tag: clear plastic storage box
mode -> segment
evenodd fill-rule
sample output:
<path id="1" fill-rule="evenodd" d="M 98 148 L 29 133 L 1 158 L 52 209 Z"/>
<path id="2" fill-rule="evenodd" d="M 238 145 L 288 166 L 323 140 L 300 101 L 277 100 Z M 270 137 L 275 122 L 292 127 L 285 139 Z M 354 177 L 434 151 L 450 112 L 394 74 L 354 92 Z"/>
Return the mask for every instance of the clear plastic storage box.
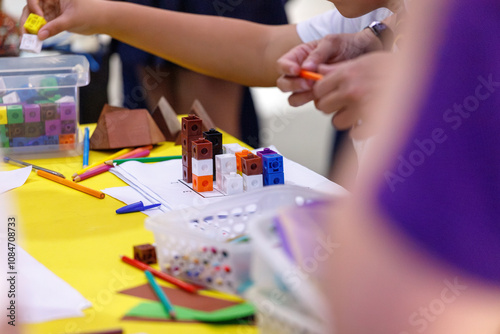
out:
<path id="1" fill-rule="evenodd" d="M 40 157 L 71 156 L 81 154 L 82 140 L 79 129 L 79 87 L 89 84 L 89 65 L 87 60 L 84 56 L 74 55 L 57 55 L 53 56 L 11 58 L 0 58 L 0 149 L 4 155 L 26 155 Z"/>
<path id="2" fill-rule="evenodd" d="M 174 211 L 150 217 L 145 220 L 145 226 L 154 233 L 157 253 L 160 269 L 169 274 L 215 290 L 238 294 L 242 294 L 251 283 L 250 278 L 250 271 L 252 252 L 252 240 L 246 242 L 242 236 L 247 236 L 248 226 L 265 213 L 276 212 L 283 207 L 304 205 L 310 201 L 322 198 L 324 194 L 305 188 L 287 185 L 277 185 L 233 196 L 209 205 Z"/>

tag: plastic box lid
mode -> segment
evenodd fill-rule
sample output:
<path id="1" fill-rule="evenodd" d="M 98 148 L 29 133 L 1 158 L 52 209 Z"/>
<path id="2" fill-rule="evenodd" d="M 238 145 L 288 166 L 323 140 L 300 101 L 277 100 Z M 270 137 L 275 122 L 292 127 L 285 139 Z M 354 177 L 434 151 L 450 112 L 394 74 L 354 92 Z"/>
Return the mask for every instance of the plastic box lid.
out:
<path id="1" fill-rule="evenodd" d="M 58 55 L 54 56 L 28 57 L 12 57 L 0 58 L 0 87 L 8 90 L 45 88 L 45 81 L 40 79 L 49 76 L 56 76 L 58 79 L 58 87 L 81 87 L 89 84 L 90 77 L 89 74 L 89 65 L 88 61 L 84 56 L 78 55 Z"/>

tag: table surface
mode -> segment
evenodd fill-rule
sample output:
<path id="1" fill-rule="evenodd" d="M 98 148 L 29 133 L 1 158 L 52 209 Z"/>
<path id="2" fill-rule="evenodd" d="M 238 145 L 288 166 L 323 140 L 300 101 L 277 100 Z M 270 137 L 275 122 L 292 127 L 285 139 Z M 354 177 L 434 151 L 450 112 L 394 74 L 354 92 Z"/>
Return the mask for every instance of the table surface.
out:
<path id="1" fill-rule="evenodd" d="M 109 196 L 99 199 L 40 177 L 33 172 L 23 186 L 10 191 L 14 211 L 18 218 L 19 237 L 18 242 L 24 249 L 55 274 L 67 282 L 94 305 L 84 311 L 85 317 L 58 320 L 36 324 L 25 325 L 25 333 L 49 334 L 97 331 L 114 328 L 122 328 L 126 334 L 133 333 L 257 333 L 256 328 L 252 326 L 236 325 L 215 326 L 206 324 L 188 324 L 160 322 L 119 321 L 124 314 L 139 303 L 141 299 L 117 293 L 117 291 L 147 283 L 143 272 L 122 262 L 118 256 L 123 255 L 133 257 L 133 245 L 155 242 L 153 233 L 144 227 L 145 214 L 139 212 L 123 215 L 116 214 L 115 210 L 125 204 Z M 68 178 L 82 167 L 82 156 L 32 160 L 24 160 L 62 173 Z M 84 185 L 96 189 L 123 186 L 127 185 L 111 173 L 107 172 L 80 182 Z M 177 155 L 181 154 L 181 147 L 169 142 L 156 145 L 150 156 Z M 103 159 L 116 151 L 90 151 L 90 163 Z M 245 145 L 225 133 L 223 143 L 237 143 Z M 1 164 L 2 171 L 17 168 L 6 164 Z"/>

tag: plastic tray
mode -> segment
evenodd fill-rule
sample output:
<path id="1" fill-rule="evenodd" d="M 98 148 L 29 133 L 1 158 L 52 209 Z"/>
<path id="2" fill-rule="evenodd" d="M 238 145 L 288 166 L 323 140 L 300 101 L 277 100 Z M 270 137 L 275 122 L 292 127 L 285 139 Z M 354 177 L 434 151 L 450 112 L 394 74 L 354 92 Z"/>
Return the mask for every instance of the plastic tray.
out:
<path id="1" fill-rule="evenodd" d="M 240 294 L 251 284 L 250 277 L 250 267 L 252 250 L 251 242 L 229 242 L 229 240 L 247 234 L 249 225 L 257 218 L 266 213 L 275 212 L 279 209 L 288 206 L 299 206 L 321 198 L 325 195 L 306 188 L 287 185 L 276 185 L 228 197 L 208 206 L 194 207 L 149 217 L 145 220 L 145 226 L 154 233 L 158 260 L 161 270 L 178 277 L 216 290 Z"/>
<path id="2" fill-rule="evenodd" d="M 68 156 L 73 156 L 81 154 L 82 140 L 79 129 L 79 87 L 87 85 L 89 81 L 89 65 L 87 60 L 84 56 L 76 55 L 58 55 L 56 56 L 8 58 L 0 58 L 0 151 L 5 155 L 25 155 L 38 158 Z"/>

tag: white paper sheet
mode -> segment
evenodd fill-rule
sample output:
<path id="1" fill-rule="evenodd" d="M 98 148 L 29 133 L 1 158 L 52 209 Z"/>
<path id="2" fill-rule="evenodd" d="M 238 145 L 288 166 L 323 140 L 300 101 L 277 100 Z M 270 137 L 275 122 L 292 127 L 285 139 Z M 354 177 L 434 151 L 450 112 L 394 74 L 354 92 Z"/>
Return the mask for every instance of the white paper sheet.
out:
<path id="1" fill-rule="evenodd" d="M 126 182 L 131 187 L 106 188 L 103 192 L 127 204 L 133 203 L 142 200 L 145 204 L 158 203 L 162 204 L 159 209 L 142 211 L 149 216 L 153 215 L 161 211 L 163 212 L 210 203 L 226 198 L 227 196 L 217 191 L 202 193 L 197 193 L 182 181 L 182 160 L 171 160 L 166 162 L 151 163 L 127 162 L 116 166 L 109 171 Z M 342 195 L 346 193 L 345 189 L 307 168 L 284 157 L 285 183 L 310 188 L 319 191 L 336 195 Z M 270 148 L 277 151 L 275 147 Z"/>
<path id="2" fill-rule="evenodd" d="M 32 168 L 31 166 L 26 167 L 9 171 L 0 171 L 0 194 L 8 191 L 15 188 L 19 187 L 25 183 L 31 172 Z"/>

